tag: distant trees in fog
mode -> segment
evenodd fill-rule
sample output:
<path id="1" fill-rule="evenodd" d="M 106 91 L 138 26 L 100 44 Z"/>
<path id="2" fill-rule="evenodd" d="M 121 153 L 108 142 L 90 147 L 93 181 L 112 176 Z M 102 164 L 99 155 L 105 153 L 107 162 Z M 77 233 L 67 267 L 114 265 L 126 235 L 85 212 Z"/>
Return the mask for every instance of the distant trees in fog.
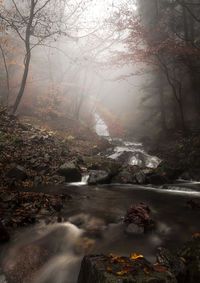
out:
<path id="1" fill-rule="evenodd" d="M 173 127 L 182 129 L 184 131 L 191 127 L 197 127 L 200 120 L 200 15 L 200 3 L 196 0 L 141 0 L 136 2 L 138 2 L 139 10 L 137 15 L 134 10 L 127 9 L 125 4 L 121 9 L 112 19 L 112 24 L 118 27 L 118 31 L 123 34 L 122 39 L 125 49 L 120 52 L 118 50 L 112 60 L 113 64 L 122 66 L 126 64 L 139 66 L 140 73 L 149 73 L 146 76 L 148 82 L 142 86 L 145 90 L 143 92 L 142 104 L 146 106 L 146 116 L 148 120 L 152 120 L 156 117 L 163 131 Z"/>

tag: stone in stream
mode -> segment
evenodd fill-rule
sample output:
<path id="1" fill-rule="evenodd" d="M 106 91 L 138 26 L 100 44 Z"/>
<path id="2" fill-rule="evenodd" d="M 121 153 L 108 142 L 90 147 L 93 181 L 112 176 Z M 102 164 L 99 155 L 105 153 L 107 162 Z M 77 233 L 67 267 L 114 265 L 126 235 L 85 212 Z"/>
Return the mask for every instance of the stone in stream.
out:
<path id="1" fill-rule="evenodd" d="M 132 235 L 139 235 L 144 234 L 144 227 L 139 226 L 133 223 L 132 223 L 128 225 L 125 230 L 126 233 Z"/>
<path id="2" fill-rule="evenodd" d="M 128 225 L 132 224 L 136 225 L 131 227 L 128 226 L 125 231 L 128 232 L 132 232 L 132 234 L 137 234 L 143 232 L 141 231 L 146 232 L 153 229 L 155 227 L 155 223 L 154 222 L 149 215 L 150 214 L 150 210 L 148 206 L 147 205 L 143 203 L 140 203 L 133 206 L 129 209 L 128 210 L 124 218 L 124 222 L 128 224 Z M 136 228 L 137 225 L 137 230 Z"/>
<path id="3" fill-rule="evenodd" d="M 109 183 L 110 179 L 110 173 L 106 171 L 102 170 L 93 170 L 91 171 L 90 172 L 88 182 L 89 185 L 102 184 L 104 184 Z"/>
<path id="4" fill-rule="evenodd" d="M 58 172 L 60 175 L 65 177 L 65 181 L 68 182 L 77 182 L 81 181 L 82 177 L 81 173 L 75 161 L 70 161 L 72 162 L 67 162 L 60 166 L 60 169 L 59 167 Z"/>
<path id="5" fill-rule="evenodd" d="M 17 180 L 22 180 L 22 181 L 26 179 L 27 177 L 26 171 L 25 168 L 19 165 L 15 165 L 17 166 L 13 166 L 9 171 L 8 170 L 7 177 L 11 178 L 15 178 Z"/>
<path id="6" fill-rule="evenodd" d="M 148 262 L 144 258 L 136 260 L 130 260 L 129 258 L 116 256 L 109 259 L 108 261 L 109 257 L 102 255 L 89 255 L 84 257 L 82 262 L 80 271 L 77 283 L 139 283 L 177 283 L 175 276 L 165 269 L 164 271 L 160 272 L 153 270 Z"/>

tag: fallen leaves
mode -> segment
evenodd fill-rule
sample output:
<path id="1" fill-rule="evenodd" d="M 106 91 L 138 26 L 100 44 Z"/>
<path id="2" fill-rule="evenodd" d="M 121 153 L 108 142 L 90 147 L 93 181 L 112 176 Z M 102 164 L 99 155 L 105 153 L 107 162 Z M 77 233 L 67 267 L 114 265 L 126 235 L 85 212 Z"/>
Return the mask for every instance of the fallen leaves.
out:
<path id="1" fill-rule="evenodd" d="M 118 255 L 113 254 L 109 254 L 109 256 L 105 256 L 100 260 L 104 262 L 104 263 L 106 271 L 107 271 L 119 276 L 122 276 L 130 274 L 135 275 L 139 272 L 143 272 L 147 275 L 148 275 L 154 272 L 164 272 L 168 269 L 163 265 L 159 264 L 160 263 L 151 264 L 145 259 L 143 255 L 135 253 L 131 253 L 130 257 L 125 257 Z"/>
<path id="2" fill-rule="evenodd" d="M 2 190 L 0 193 L 0 221 L 7 227 L 13 227 L 15 228 L 19 226 L 26 226 L 37 221 L 45 216 L 49 215 L 50 216 L 54 216 L 62 207 L 63 202 L 65 199 L 65 195 L 54 195 L 41 193 L 31 192 L 26 192 L 10 191 Z"/>
<path id="3" fill-rule="evenodd" d="M 143 258 L 143 255 L 137 255 L 136 253 L 132 253 L 130 258 L 131 260 L 135 260 L 139 258 Z"/>

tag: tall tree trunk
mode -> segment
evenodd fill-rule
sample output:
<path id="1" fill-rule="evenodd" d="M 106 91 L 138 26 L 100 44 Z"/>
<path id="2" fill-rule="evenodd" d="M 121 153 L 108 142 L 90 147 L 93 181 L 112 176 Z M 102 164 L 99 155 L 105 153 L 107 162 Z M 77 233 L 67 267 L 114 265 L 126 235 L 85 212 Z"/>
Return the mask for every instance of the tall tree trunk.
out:
<path id="1" fill-rule="evenodd" d="M 28 75 L 29 68 L 31 57 L 31 50 L 30 43 L 31 29 L 34 16 L 35 1 L 33 0 L 31 0 L 31 4 L 30 11 L 29 20 L 27 24 L 26 33 L 25 43 L 26 51 L 24 66 L 24 71 L 21 83 L 20 89 L 17 96 L 15 103 L 13 107 L 13 113 L 14 115 L 18 107 L 24 92 Z"/>
<path id="2" fill-rule="evenodd" d="M 162 76 L 160 73 L 159 78 L 159 95 L 160 105 L 161 121 L 161 126 L 163 131 L 166 132 L 167 132 L 166 116 L 165 109 L 164 101 L 163 90 L 163 83 Z"/>
<path id="3" fill-rule="evenodd" d="M 7 64 L 6 59 L 2 45 L 0 43 L 0 49 L 2 54 L 4 65 L 5 70 L 6 74 L 6 81 L 7 87 L 6 102 L 6 106 L 8 107 L 9 94 L 10 90 L 9 75 Z"/>

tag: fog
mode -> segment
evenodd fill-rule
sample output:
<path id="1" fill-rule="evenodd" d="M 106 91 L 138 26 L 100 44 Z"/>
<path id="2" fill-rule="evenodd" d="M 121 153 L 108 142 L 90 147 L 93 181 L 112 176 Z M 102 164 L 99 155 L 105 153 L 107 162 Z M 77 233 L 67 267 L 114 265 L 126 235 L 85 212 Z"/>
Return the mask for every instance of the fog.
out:
<path id="1" fill-rule="evenodd" d="M 94 119 L 93 111 L 108 111 L 115 121 L 119 122 L 128 135 L 145 135 L 151 126 L 155 134 L 175 126 L 185 128 L 189 126 L 195 127 L 199 118 L 197 106 L 199 102 L 198 94 L 198 87 L 194 86 L 196 79 L 189 76 L 187 62 L 181 59 L 176 61 L 177 54 L 170 47 L 177 44 L 177 50 L 184 41 L 184 35 L 198 45 L 198 34 L 197 30 L 199 22 L 196 18 L 193 10 L 186 10 L 178 2 L 171 6 L 170 1 L 134 1 L 130 3 L 124 0 L 111 1 L 46 1 L 42 0 L 33 7 L 33 18 L 30 24 L 29 36 L 27 38 L 28 19 L 30 20 L 31 3 L 35 2 L 26 3 L 19 1 L 2 1 L 0 15 L 2 20 L 1 51 L 2 70 L 1 75 L 3 89 L 1 91 L 1 103 L 7 105 L 20 115 L 33 115 L 47 119 L 49 115 L 55 118 L 62 115 L 70 119 L 90 121 Z M 178 50 L 180 57 L 198 55 L 198 46 L 193 47 L 189 50 Z M 187 16 L 188 27 L 181 23 L 181 14 L 172 28 L 170 23 L 177 13 L 183 13 L 183 18 Z M 160 49 L 162 44 L 168 46 L 169 50 L 166 52 Z M 199 64 L 190 61 L 190 65 L 196 70 Z M 185 95 L 189 90 L 195 98 L 189 98 Z M 178 78 L 185 77 L 184 84 Z M 169 41 L 173 39 L 174 43 Z"/>

